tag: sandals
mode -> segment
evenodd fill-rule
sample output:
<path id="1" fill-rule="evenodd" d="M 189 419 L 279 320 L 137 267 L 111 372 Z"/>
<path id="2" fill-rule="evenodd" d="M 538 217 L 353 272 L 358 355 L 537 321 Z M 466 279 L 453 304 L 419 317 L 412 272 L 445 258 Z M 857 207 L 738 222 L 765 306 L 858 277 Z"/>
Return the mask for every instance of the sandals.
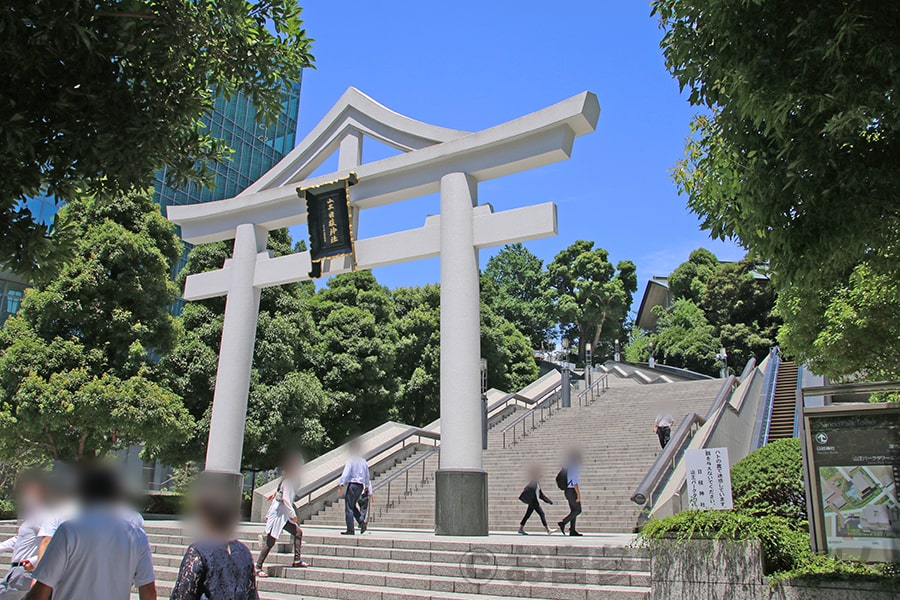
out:
<path id="1" fill-rule="evenodd" d="M 291 566 L 294 568 L 307 568 L 311 565 L 303 561 L 298 561 L 300 562 L 293 562 Z"/>
<path id="2" fill-rule="evenodd" d="M 261 568 L 257 568 L 256 571 L 256 577 L 259 578 L 265 578 L 269 577 L 269 575 L 265 570 Z"/>

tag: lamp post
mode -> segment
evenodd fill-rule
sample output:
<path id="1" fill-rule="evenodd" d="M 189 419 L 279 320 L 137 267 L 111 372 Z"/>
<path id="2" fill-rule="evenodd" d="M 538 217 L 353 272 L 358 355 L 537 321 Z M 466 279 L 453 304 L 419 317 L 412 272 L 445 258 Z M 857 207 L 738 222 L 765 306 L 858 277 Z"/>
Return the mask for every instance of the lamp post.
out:
<path id="1" fill-rule="evenodd" d="M 655 368 L 654 347 L 653 341 L 649 341 L 648 346 L 649 354 L 648 365 L 651 369 Z"/>
<path id="2" fill-rule="evenodd" d="M 585 346 L 586 357 L 585 364 L 586 379 L 587 387 L 590 388 L 591 384 L 592 357 L 592 347 L 591 343 L 586 343 Z"/>
<path id="3" fill-rule="evenodd" d="M 562 369 L 562 394 L 561 399 L 563 408 L 567 408 L 571 407 L 571 398 L 570 375 L 568 367 L 568 357 L 569 341 L 566 337 L 561 340 L 561 345 L 564 351 L 564 361 Z"/>
<path id="4" fill-rule="evenodd" d="M 727 361 L 727 353 L 725 347 L 721 347 L 719 352 L 716 356 L 716 359 L 722 361 L 723 365 L 720 371 L 720 377 L 724 379 L 728 376 Z"/>
<path id="5" fill-rule="evenodd" d="M 617 362 L 615 363 L 621 362 L 620 346 L 620 342 L 617 338 L 614 343 L 615 345 L 614 362 Z"/>
<path id="6" fill-rule="evenodd" d="M 488 411 L 486 391 L 487 391 L 487 358 L 480 358 L 481 389 L 482 415 L 482 445 L 485 451 L 488 447 Z"/>

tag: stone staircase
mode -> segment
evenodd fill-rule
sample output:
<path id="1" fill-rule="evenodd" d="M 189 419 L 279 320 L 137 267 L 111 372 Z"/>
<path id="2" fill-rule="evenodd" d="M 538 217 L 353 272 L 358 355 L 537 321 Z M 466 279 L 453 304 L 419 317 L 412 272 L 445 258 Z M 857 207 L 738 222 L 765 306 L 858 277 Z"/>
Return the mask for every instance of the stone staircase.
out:
<path id="1" fill-rule="evenodd" d="M 656 458 L 660 448 L 651 427 L 660 401 L 676 407 L 673 414 L 677 423 L 688 412 L 706 413 L 723 384 L 721 380 L 645 384 L 610 374 L 609 388 L 593 405 L 568 409 L 557 413 L 514 445 L 503 449 L 502 424 L 489 432 L 489 448 L 484 455 L 484 464 L 489 476 L 490 525 L 491 531 L 515 531 L 525 508 L 517 498 L 525 482 L 526 465 L 534 461 L 542 466 L 545 474 L 543 488 L 555 505 L 544 507 L 552 527 L 568 512 L 563 494 L 556 488 L 554 481 L 566 448 L 574 444 L 584 452 L 585 462 L 582 472 L 583 513 L 578 520 L 578 529 L 583 532 L 632 532 L 642 508 L 629 501 L 630 496 Z M 392 484 L 391 497 L 392 505 L 385 510 L 386 490 L 377 491 L 370 526 L 374 529 L 414 528 L 433 529 L 434 493 L 433 472 L 437 467 L 437 456 L 427 460 L 424 482 L 420 464 L 411 475 L 418 487 L 410 496 L 402 497 L 404 478 Z M 306 522 L 338 528 L 343 526 L 343 503 L 337 503 L 316 514 Z M 536 514 L 528 524 L 532 532 L 540 532 L 540 523 Z M 390 472 L 395 472 L 416 457 L 411 457 Z"/>
<path id="2" fill-rule="evenodd" d="M 284 535 L 267 562 L 270 578 L 257 580 L 262 600 L 312 599 L 413 600 L 432 598 L 467 600 L 526 598 L 596 600 L 643 600 L 649 597 L 649 559 L 644 550 L 628 547 L 628 536 L 569 538 L 559 536 L 530 539 L 514 536 L 494 536 L 474 539 L 442 538 L 420 532 L 382 532 L 351 537 L 341 537 L 327 530 L 307 526 L 304 531 L 304 557 L 312 566 L 306 569 L 290 568 L 290 548 Z M 159 598 L 169 597 L 185 548 L 190 542 L 178 522 L 148 522 L 146 528 L 153 552 Z M 238 535 L 257 555 L 262 526 L 246 524 Z M 0 525 L 0 535 L 15 535 L 15 523 L 3 521 Z"/>

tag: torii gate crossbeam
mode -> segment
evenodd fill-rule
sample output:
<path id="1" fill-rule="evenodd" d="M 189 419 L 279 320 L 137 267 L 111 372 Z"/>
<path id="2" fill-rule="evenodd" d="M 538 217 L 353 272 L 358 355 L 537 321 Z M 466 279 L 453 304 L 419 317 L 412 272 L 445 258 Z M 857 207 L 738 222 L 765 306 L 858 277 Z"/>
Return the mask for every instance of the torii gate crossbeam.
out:
<path id="1" fill-rule="evenodd" d="M 356 241 L 357 268 L 370 268 L 440 255 L 441 265 L 441 458 L 436 480 L 435 533 L 453 535 L 487 535 L 487 476 L 482 467 L 480 379 L 480 312 L 478 252 L 480 248 L 556 235 L 556 206 L 550 203 L 494 213 L 490 205 L 478 205 L 478 182 L 569 158 L 575 137 L 594 131 L 600 111 L 596 96 L 587 92 L 521 118 L 478 132 L 471 133 L 436 127 L 393 112 L 351 87 L 318 125 L 290 154 L 241 194 L 233 198 L 203 204 L 167 207 L 169 219 L 181 226 L 183 239 L 194 244 L 234 238 L 234 254 L 221 269 L 187 277 L 184 296 L 187 301 L 227 295 L 205 470 L 238 479 L 260 293 L 262 288 L 307 279 L 311 264 L 308 251 L 275 258 L 266 249 L 268 230 L 306 222 L 305 206 L 297 196 L 297 186 L 310 187 L 356 173 L 360 182 L 349 190 L 355 220 L 360 210 L 439 191 L 440 215 L 427 217 L 424 227 Z M 362 164 L 362 137 L 369 136 L 403 150 L 405 154 Z M 339 172 L 310 179 L 309 175 L 333 151 L 339 151 Z M 349 271 L 353 266 L 346 257 L 325 262 L 323 276 Z"/>

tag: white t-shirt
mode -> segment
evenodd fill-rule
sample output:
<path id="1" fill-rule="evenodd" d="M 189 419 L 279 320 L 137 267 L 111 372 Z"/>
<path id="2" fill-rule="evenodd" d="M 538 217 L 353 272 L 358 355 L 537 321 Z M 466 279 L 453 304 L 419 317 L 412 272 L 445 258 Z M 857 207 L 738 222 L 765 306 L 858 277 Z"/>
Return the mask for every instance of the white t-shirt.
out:
<path id="1" fill-rule="evenodd" d="M 58 506 L 45 513 L 38 535 L 41 538 L 53 536 L 61 524 L 71 519 L 77 515 L 79 510 L 77 504 L 70 503 L 60 506 Z"/>
<path id="2" fill-rule="evenodd" d="M 670 427 L 674 422 L 674 418 L 671 414 L 663 413 L 656 416 L 656 423 L 658 427 Z"/>
<path id="3" fill-rule="evenodd" d="M 139 587 L 155 581 L 150 547 L 146 534 L 123 519 L 116 509 L 92 508 L 80 515 L 61 524 L 52 539 L 44 555 L 33 574 L 34 579 L 52 588 L 54 599 L 65 600 L 71 599 L 130 600 L 132 585 Z"/>

